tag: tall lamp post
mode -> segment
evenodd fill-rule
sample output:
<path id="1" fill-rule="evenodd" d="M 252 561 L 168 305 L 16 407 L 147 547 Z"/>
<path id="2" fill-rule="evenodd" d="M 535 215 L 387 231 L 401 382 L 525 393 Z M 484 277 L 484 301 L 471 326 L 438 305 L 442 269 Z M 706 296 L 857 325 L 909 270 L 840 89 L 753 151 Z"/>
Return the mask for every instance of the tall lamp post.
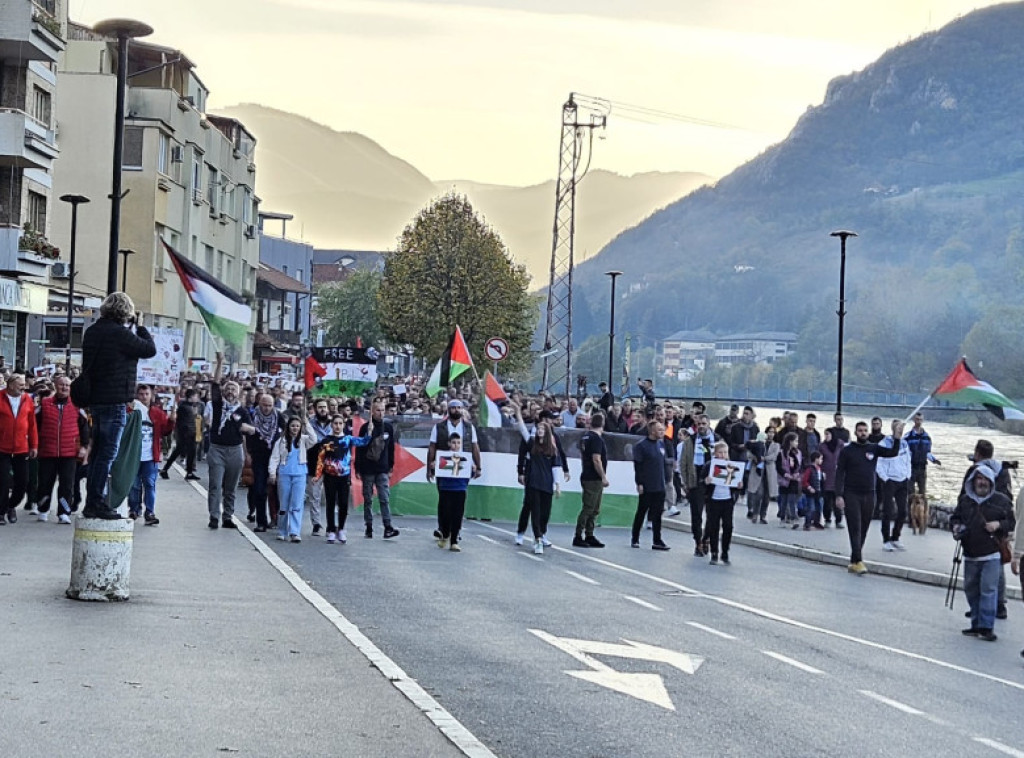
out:
<path id="1" fill-rule="evenodd" d="M 72 209 L 68 292 L 67 302 L 66 339 L 66 349 L 65 372 L 70 375 L 71 365 L 73 312 L 73 304 L 75 277 L 78 205 L 85 203 L 89 203 L 90 199 L 84 195 L 66 194 L 59 197 L 61 201 L 71 204 Z"/>
<path id="2" fill-rule="evenodd" d="M 122 266 L 122 274 L 121 291 L 126 293 L 126 283 L 128 262 L 128 258 L 136 252 L 134 249 L 126 248 L 121 249 L 117 252 L 125 257 Z"/>
<path id="3" fill-rule="evenodd" d="M 119 250 L 119 234 L 122 194 L 122 168 L 128 54 L 129 39 L 147 36 L 153 33 L 153 28 L 144 23 L 130 19 L 108 19 L 98 23 L 92 28 L 95 32 L 104 36 L 116 38 L 118 42 L 115 126 L 112 173 L 111 207 L 108 258 L 107 293 L 113 293 L 117 287 L 117 257 Z"/>
<path id="4" fill-rule="evenodd" d="M 614 344 L 615 330 L 615 309 L 616 299 L 615 294 L 617 277 L 622 275 L 623 272 L 616 270 L 605 272 L 605 275 L 610 277 L 611 283 L 610 306 L 609 352 L 608 365 L 608 385 L 609 391 L 612 391 L 613 385 Z"/>
<path id="5" fill-rule="evenodd" d="M 842 413 L 843 348 L 844 342 L 844 318 L 846 313 L 845 304 L 845 280 L 846 246 L 848 237 L 858 237 L 855 232 L 844 230 L 831 232 L 831 236 L 840 238 L 841 248 L 840 278 L 838 322 L 837 384 L 836 401 L 836 413 Z"/>

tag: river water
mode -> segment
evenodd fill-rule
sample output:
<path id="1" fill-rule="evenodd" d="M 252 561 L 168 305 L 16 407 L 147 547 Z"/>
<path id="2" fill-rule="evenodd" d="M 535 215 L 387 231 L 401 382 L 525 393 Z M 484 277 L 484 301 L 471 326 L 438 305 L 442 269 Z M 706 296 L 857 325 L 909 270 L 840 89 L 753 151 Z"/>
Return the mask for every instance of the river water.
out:
<path id="1" fill-rule="evenodd" d="M 966 456 L 971 454 L 978 439 L 988 439 L 995 446 L 995 457 L 1000 460 L 1024 460 L 1024 436 L 1014 435 L 988 428 L 929 421 L 926 408 L 924 427 L 931 437 L 933 454 L 944 465 L 938 466 L 933 464 L 928 467 L 927 489 L 930 500 L 950 505 L 955 504 L 963 477 L 970 464 Z M 844 412 L 844 425 L 852 431 L 856 421 L 869 421 L 873 413 L 863 413 L 858 409 Z M 833 409 L 813 409 L 817 417 L 817 428 L 820 432 L 833 425 L 832 419 Z M 758 407 L 756 421 L 763 428 L 771 417 L 782 416 L 782 409 Z M 883 418 L 883 428 L 887 433 L 891 428 L 892 416 L 879 415 Z M 1014 494 L 1024 481 L 1013 473 Z M 813 411 L 802 408 L 799 412 L 801 428 L 804 424 L 805 414 Z M 717 418 L 712 420 L 712 427 L 717 422 Z"/>

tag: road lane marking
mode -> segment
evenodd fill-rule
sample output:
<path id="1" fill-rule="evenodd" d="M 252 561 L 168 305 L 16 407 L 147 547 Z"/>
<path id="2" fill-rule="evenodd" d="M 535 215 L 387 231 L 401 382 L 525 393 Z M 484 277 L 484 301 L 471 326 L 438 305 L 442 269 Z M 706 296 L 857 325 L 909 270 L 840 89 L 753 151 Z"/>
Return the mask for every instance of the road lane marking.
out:
<path id="1" fill-rule="evenodd" d="M 762 650 L 763 654 L 781 662 L 794 667 L 811 674 L 822 675 L 825 673 L 820 670 L 796 660 L 772 651 Z"/>
<path id="2" fill-rule="evenodd" d="M 623 598 L 640 606 L 648 609 L 661 612 L 663 609 L 640 598 L 628 595 L 622 595 Z"/>
<path id="3" fill-rule="evenodd" d="M 589 577 L 573 571 L 569 570 L 565 570 L 565 573 L 585 583 L 599 586 L 601 583 Z"/>
<path id="4" fill-rule="evenodd" d="M 545 562 L 541 557 L 529 553 L 521 552 L 517 552 L 517 555 L 529 559 L 540 562 Z"/>
<path id="5" fill-rule="evenodd" d="M 479 535 L 478 533 L 477 537 L 484 541 L 495 545 L 499 544 L 497 541 L 485 535 Z"/>
<path id="6" fill-rule="evenodd" d="M 1024 692 L 1024 683 L 1013 681 L 921 654 L 887 645 L 793 619 L 737 601 L 709 594 L 673 581 L 579 551 L 554 546 L 550 549 L 564 552 L 581 560 L 585 560 L 666 586 L 758 617 L 856 644 L 890 653 L 1007 686 Z M 510 535 L 516 533 L 488 523 L 478 523 L 479 526 Z"/>
<path id="7" fill-rule="evenodd" d="M 727 640 L 733 640 L 737 639 L 735 636 L 725 633 L 713 628 L 697 622 L 690 621 L 685 623 L 690 626 Z"/>
<path id="8" fill-rule="evenodd" d="M 973 737 L 974 741 L 992 748 L 1007 755 L 1012 756 L 1015 758 L 1024 758 L 1024 752 L 1011 747 L 992 739 L 981 737 Z"/>
<path id="9" fill-rule="evenodd" d="M 401 668 L 319 593 L 315 590 L 239 519 L 234 519 L 240 533 L 287 582 L 330 623 L 398 690 L 411 702 L 468 758 L 496 758 L 498 757 Z M 206 497 L 207 490 L 194 481 L 189 481 L 195 490 Z M 176 463 L 175 468 L 184 475 L 184 470 Z"/>
<path id="10" fill-rule="evenodd" d="M 860 694 L 908 714 L 918 716 L 922 716 L 926 715 L 924 712 L 900 702 L 886 697 L 874 692 L 866 690 L 859 690 Z"/>

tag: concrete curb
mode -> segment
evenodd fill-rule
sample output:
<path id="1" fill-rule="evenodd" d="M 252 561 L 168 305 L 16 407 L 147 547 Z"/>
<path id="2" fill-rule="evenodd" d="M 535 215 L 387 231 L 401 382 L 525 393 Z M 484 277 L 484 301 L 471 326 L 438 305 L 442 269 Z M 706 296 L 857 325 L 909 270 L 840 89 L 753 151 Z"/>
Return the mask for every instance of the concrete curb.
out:
<path id="1" fill-rule="evenodd" d="M 846 555 L 744 535 L 734 532 L 732 541 L 737 544 L 805 560 L 844 568 L 848 566 L 849 560 Z M 874 561 L 864 561 L 870 573 L 944 588 L 948 586 L 949 575 L 925 570 Z M 690 523 L 679 519 L 663 518 L 662 523 L 664 528 L 681 532 L 692 533 Z M 1007 598 L 1022 600 L 1022 589 L 1012 581 L 1007 582 Z M 962 590 L 963 580 L 962 571 L 957 586 Z"/>

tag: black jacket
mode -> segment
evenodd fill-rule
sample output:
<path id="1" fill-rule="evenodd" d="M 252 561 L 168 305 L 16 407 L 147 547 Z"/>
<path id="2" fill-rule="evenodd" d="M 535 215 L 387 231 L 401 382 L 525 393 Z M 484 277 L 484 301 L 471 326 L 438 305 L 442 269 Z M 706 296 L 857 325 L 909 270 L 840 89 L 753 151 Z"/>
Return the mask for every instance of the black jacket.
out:
<path id="1" fill-rule="evenodd" d="M 970 491 L 961 496 L 950 520 L 953 533 L 961 542 L 965 556 L 969 558 L 979 558 L 999 552 L 999 539 L 1012 534 L 1016 524 L 1012 506 L 1006 496 L 999 492 L 993 490 L 989 496 L 979 503 Z M 996 532 L 990 534 L 985 528 L 986 521 L 997 521 L 1001 524 Z"/>
<path id="2" fill-rule="evenodd" d="M 382 453 L 377 461 L 370 460 L 367 456 L 367 451 L 369 446 L 356 448 L 356 472 L 361 475 L 373 475 L 390 473 L 394 466 L 395 454 L 395 433 L 392 423 L 381 419 L 380 423 L 368 421 L 361 428 L 358 437 L 367 437 L 372 422 L 373 428 L 372 437 L 376 438 L 382 435 L 386 435 L 386 442 Z"/>
<path id="3" fill-rule="evenodd" d="M 91 386 L 90 405 L 112 405 L 129 403 L 135 398 L 137 386 L 137 364 L 139 359 L 156 356 L 155 343 L 146 329 L 140 325 L 134 333 L 128 328 L 109 318 L 101 318 L 86 330 L 83 339 L 83 370 L 88 372 Z"/>
<path id="4" fill-rule="evenodd" d="M 726 441 L 729 445 L 729 456 L 732 461 L 741 461 L 746 460 L 746 445 L 751 442 L 755 442 L 760 430 L 756 422 L 751 422 L 750 427 L 745 427 L 742 420 L 733 424 L 730 429 L 728 438 Z"/>
<path id="5" fill-rule="evenodd" d="M 873 492 L 875 485 L 875 471 L 878 457 L 890 458 L 898 456 L 901 446 L 883 447 L 875 443 L 860 444 L 855 441 L 843 447 L 839 455 L 836 472 L 835 492 L 841 496 L 848 491 L 863 494 Z"/>
<path id="6" fill-rule="evenodd" d="M 645 493 L 664 492 L 666 488 L 666 481 L 670 478 L 671 464 L 675 457 L 671 449 L 671 445 L 662 439 L 653 441 L 646 438 L 633 445 L 633 455 L 635 483 L 643 486 Z"/>

